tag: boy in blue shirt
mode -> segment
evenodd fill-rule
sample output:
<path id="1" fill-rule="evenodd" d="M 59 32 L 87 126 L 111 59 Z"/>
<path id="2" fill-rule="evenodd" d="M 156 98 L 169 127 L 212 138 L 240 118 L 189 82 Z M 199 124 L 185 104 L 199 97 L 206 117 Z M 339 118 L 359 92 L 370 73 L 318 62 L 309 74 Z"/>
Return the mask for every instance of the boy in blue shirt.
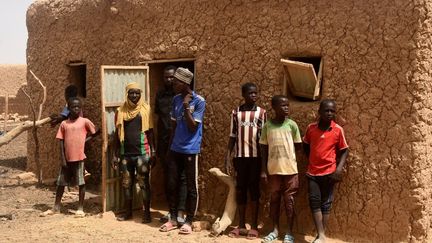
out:
<path id="1" fill-rule="evenodd" d="M 186 211 L 187 215 L 185 223 L 180 227 L 180 234 L 190 234 L 192 231 L 191 225 L 197 210 L 198 202 L 198 187 L 197 182 L 198 172 L 197 155 L 199 154 L 202 140 L 203 119 L 205 108 L 205 102 L 204 98 L 194 92 L 190 87 L 194 74 L 187 69 L 179 67 L 174 74 L 174 90 L 177 95 L 173 99 L 171 115 L 172 125 L 172 133 L 170 137 L 170 149 L 168 156 L 167 166 L 169 175 L 168 182 L 169 208 L 171 217 L 169 221 L 160 227 L 160 231 L 167 232 L 175 229 L 179 226 L 175 216 L 178 210 L 179 178 L 183 170 L 186 174 L 187 190 Z"/>

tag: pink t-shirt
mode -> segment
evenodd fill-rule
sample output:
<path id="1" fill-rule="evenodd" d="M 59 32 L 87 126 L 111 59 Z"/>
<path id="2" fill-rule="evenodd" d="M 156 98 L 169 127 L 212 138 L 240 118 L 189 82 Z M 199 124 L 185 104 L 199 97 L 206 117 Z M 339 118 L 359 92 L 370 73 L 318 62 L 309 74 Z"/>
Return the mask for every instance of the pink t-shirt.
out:
<path id="1" fill-rule="evenodd" d="M 56 137 L 57 139 L 64 140 L 65 158 L 67 162 L 75 162 L 84 160 L 86 157 L 84 153 L 84 147 L 87 133 L 89 132 L 92 134 L 96 133 L 94 124 L 88 119 L 83 117 L 79 117 L 75 120 L 64 120 L 61 124 L 58 130 Z"/>

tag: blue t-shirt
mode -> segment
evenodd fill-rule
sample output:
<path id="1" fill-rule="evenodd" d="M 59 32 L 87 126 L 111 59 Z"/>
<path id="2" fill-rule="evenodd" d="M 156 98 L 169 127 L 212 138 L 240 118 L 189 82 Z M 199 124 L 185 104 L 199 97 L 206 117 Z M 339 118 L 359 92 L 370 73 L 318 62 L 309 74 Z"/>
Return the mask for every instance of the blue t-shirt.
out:
<path id="1" fill-rule="evenodd" d="M 198 154 L 200 150 L 202 138 L 202 123 L 204 115 L 205 109 L 205 99 L 201 96 L 193 92 L 191 101 L 189 103 L 190 111 L 194 120 L 198 122 L 198 126 L 195 132 L 191 132 L 188 127 L 184 115 L 183 101 L 184 97 L 180 95 L 182 94 L 177 95 L 173 98 L 171 115 L 171 119 L 176 122 L 176 128 L 174 132 L 174 135 L 170 149 L 175 152 L 187 154 Z"/>

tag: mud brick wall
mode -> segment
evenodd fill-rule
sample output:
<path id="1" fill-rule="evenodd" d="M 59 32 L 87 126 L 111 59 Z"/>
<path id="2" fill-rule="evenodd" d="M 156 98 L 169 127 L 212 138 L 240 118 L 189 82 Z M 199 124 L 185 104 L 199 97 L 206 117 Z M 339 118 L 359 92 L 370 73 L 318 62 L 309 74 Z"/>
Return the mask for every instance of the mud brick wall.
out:
<path id="1" fill-rule="evenodd" d="M 84 107 L 85 115 L 100 125 L 100 65 L 137 65 L 145 60 L 196 57 L 196 89 L 207 101 L 203 150 L 200 160 L 200 211 L 209 213 L 222 212 L 226 188 L 208 174 L 207 169 L 215 166 L 222 167 L 228 135 L 229 111 L 241 102 L 239 85 L 247 81 L 258 83 L 261 92 L 260 104 L 268 109 L 271 95 L 283 93 L 283 69 L 279 62 L 280 58 L 292 56 L 323 56 L 323 97 L 337 99 L 339 121 L 344 127 L 350 147 L 350 154 L 343 182 L 337 186 L 336 198 L 329 226 L 330 235 L 347 241 L 388 242 L 408 241 L 415 242 L 426 242 L 431 240 L 432 189 L 430 152 L 431 140 L 431 44 L 431 3 L 423 0 L 373 0 L 369 1 L 337 0 L 305 1 L 298 0 L 276 1 L 211 0 L 169 1 L 129 0 L 117 1 L 48 0 L 35 2 L 28 10 L 27 21 L 29 36 L 27 55 L 28 66 L 45 82 L 50 93 L 44 115 L 60 110 L 64 102 L 61 98 L 67 82 L 68 70 L 66 63 L 79 59 L 87 64 L 87 96 Z M 55 176 L 59 159 L 54 138 L 55 129 L 46 127 L 38 130 L 42 141 L 41 160 L 46 176 Z M 297 216 L 295 230 L 302 233 L 312 233 L 313 227 L 307 201 L 304 175 L 306 160 L 301 157 L 298 161 L 302 179 L 296 206 Z M 303 102 L 292 99 L 291 104 L 292 118 L 297 121 L 303 133 L 307 125 L 315 120 L 318 102 Z M 96 171 L 100 162 L 97 148 L 89 155 Z M 29 143 L 29 168 L 34 170 L 33 144 Z M 27 74 L 30 87 L 37 93 L 38 87 L 34 80 Z M 95 141 L 94 148 L 100 147 L 100 141 Z"/>
<path id="2" fill-rule="evenodd" d="M 26 84 L 26 73 L 27 67 L 25 64 L 21 65 L 17 64 L 0 64 L 0 113 L 3 113 L 5 110 L 5 97 L 8 93 L 9 97 L 9 114 L 17 113 L 20 115 L 26 115 L 29 113 L 28 106 L 28 100 L 26 96 L 20 91 L 20 87 Z"/>

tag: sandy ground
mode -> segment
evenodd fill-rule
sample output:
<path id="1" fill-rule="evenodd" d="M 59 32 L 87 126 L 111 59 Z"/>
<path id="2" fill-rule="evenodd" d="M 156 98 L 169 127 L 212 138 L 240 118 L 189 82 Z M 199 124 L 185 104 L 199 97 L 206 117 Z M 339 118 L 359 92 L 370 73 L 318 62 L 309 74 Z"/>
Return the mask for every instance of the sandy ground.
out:
<path id="1" fill-rule="evenodd" d="M 26 153 L 26 134 L 23 134 L 9 144 L 0 148 L 0 214 L 12 213 L 12 220 L 4 218 L 0 219 L 0 242 L 29 242 L 33 241 L 48 242 L 128 242 L 222 242 L 226 243 L 237 242 L 259 242 L 261 240 L 233 239 L 225 235 L 215 238 L 209 236 L 209 232 L 205 230 L 185 236 L 179 235 L 177 230 L 166 233 L 161 233 L 157 230 L 160 225 L 158 218 L 166 211 L 152 210 L 153 223 L 146 225 L 140 223 L 140 213 L 137 211 L 133 220 L 126 222 L 118 222 L 113 213 L 100 214 L 100 198 L 95 191 L 89 190 L 86 195 L 85 208 L 87 216 L 83 218 L 75 218 L 69 211 L 77 208 L 77 192 L 73 189 L 64 195 L 62 214 L 45 217 L 39 217 L 40 213 L 52 207 L 55 195 L 53 187 L 37 187 L 34 179 L 26 180 L 17 179 L 17 175 L 25 173 Z M 313 241 L 313 236 L 296 235 L 296 242 L 309 242 Z M 341 242 L 333 240 L 329 242 Z"/>

